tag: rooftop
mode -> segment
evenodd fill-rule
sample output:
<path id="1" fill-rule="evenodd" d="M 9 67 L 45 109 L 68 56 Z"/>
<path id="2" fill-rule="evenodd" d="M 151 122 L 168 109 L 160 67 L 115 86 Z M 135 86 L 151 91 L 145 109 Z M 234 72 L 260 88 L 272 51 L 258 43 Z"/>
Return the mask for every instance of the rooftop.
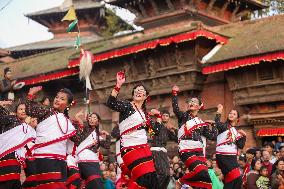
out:
<path id="1" fill-rule="evenodd" d="M 208 63 L 215 63 L 254 55 L 284 50 L 284 14 L 260 19 L 253 20 L 234 23 L 220 26 L 212 27 L 212 31 L 230 37 L 226 45 L 225 45 L 210 59 L 209 59 Z"/>

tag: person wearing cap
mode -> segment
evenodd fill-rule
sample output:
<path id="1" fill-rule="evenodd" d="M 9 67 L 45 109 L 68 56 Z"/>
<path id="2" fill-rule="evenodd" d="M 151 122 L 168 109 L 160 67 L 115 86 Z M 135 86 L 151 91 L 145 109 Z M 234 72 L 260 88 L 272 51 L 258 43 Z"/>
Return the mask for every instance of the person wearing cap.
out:
<path id="1" fill-rule="evenodd" d="M 14 100 L 14 95 L 13 88 L 16 83 L 16 80 L 13 80 L 12 77 L 12 72 L 10 68 L 8 67 L 7 66 L 4 70 L 4 78 L 0 83 L 0 91 L 1 95 L 0 96 L 0 100 Z"/>

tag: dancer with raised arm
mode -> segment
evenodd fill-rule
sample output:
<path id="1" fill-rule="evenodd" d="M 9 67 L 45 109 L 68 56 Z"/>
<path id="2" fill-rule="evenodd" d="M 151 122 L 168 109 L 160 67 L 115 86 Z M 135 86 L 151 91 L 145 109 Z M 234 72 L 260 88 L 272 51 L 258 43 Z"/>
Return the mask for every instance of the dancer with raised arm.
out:
<path id="1" fill-rule="evenodd" d="M 86 123 L 80 124 L 77 128 L 77 134 L 74 141 L 77 148 L 76 153 L 78 160 L 78 165 L 82 179 L 85 180 L 85 189 L 92 189 L 94 188 L 99 189 L 103 189 L 102 174 L 100 168 L 98 153 L 99 148 L 102 147 L 108 149 L 110 148 L 111 138 L 109 134 L 105 131 L 100 131 L 99 126 L 100 120 L 101 120 L 100 116 L 96 113 L 92 113 L 88 115 Z"/>
<path id="2" fill-rule="evenodd" d="M 199 111 L 203 105 L 201 101 L 197 98 L 191 98 L 188 102 L 188 110 L 185 112 L 180 111 L 178 104 L 178 100 L 177 95 L 180 89 L 175 85 L 172 90 L 172 101 L 173 111 L 178 119 L 178 123 L 179 129 L 178 133 L 179 145 L 179 151 L 181 159 L 185 164 L 189 171 L 189 173 L 186 173 L 182 178 L 178 180 L 177 184 L 177 188 L 181 188 L 181 184 L 186 184 L 194 188 L 202 188 L 211 189 L 212 185 L 208 170 L 206 163 L 205 155 L 206 139 L 215 140 L 217 136 L 217 130 L 214 126 L 211 130 L 209 127 L 209 124 L 202 121 L 197 115 Z"/>
<path id="3" fill-rule="evenodd" d="M 115 87 L 112 91 L 107 102 L 107 106 L 113 110 L 120 112 L 119 119 L 119 124 L 121 147 L 121 155 L 124 163 L 128 169 L 130 174 L 130 178 L 129 189 L 140 188 L 154 189 L 159 188 L 157 180 L 157 176 L 151 152 L 150 147 L 147 143 L 147 131 L 153 136 L 158 130 L 162 125 L 161 117 L 158 110 L 152 110 L 151 112 L 158 117 L 156 123 L 153 122 L 146 111 L 146 99 L 149 94 L 147 90 L 142 84 L 138 85 L 133 88 L 132 93 L 133 98 L 131 102 L 126 100 L 122 101 L 117 99 L 120 89 L 122 85 L 125 81 L 125 75 L 122 71 L 117 74 L 117 82 Z"/>
<path id="4" fill-rule="evenodd" d="M 230 111 L 225 123 L 220 122 L 221 115 L 223 111 L 223 107 L 220 103 L 217 107 L 217 113 L 215 118 L 215 122 L 219 133 L 217 137 L 216 157 L 217 163 L 222 172 L 224 176 L 224 189 L 229 189 L 233 188 L 236 189 L 240 189 L 242 185 L 242 179 L 240 170 L 239 165 L 237 160 L 238 148 L 243 149 L 246 141 L 246 134 L 242 129 L 236 130 L 240 115 L 238 111 L 234 109 Z"/>
<path id="5" fill-rule="evenodd" d="M 32 101 L 35 97 L 36 93 L 40 91 L 43 87 L 34 87 L 29 89 L 28 98 L 25 104 L 26 104 L 26 111 L 28 115 L 32 117 L 37 118 L 38 122 L 37 129 L 36 128 L 37 137 L 35 141 L 34 150 L 34 154 L 36 166 L 36 173 L 37 189 L 43 189 L 47 188 L 52 189 L 66 189 L 67 169 L 66 159 L 67 149 L 67 140 L 74 136 L 77 132 L 68 117 L 68 110 L 73 100 L 73 95 L 70 90 L 65 88 L 60 90 L 57 94 L 53 102 L 52 108 L 44 107 Z"/>
<path id="6" fill-rule="evenodd" d="M 23 149 L 25 145 L 34 140 L 36 136 L 34 129 L 25 122 L 27 117 L 25 103 L 21 102 L 17 104 L 14 113 L 10 112 L 2 106 L 10 104 L 12 103 L 5 101 L 0 101 L 0 163 L 0 189 L 20 189 L 21 187 L 20 177 L 21 169 L 21 164 L 19 163 L 24 163 Z"/>

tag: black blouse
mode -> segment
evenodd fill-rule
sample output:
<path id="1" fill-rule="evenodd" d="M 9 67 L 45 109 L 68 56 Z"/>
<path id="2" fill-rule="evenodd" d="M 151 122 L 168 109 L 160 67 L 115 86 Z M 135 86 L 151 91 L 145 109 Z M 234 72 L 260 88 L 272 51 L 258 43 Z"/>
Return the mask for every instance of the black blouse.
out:
<path id="1" fill-rule="evenodd" d="M 83 124 L 83 126 L 79 126 L 81 125 L 77 122 L 73 122 L 75 121 L 72 122 L 74 126 L 77 130 L 77 134 L 73 137 L 73 141 L 77 147 L 78 146 L 94 131 L 94 129 L 90 128 L 88 124 L 86 123 Z M 110 147 L 111 142 L 111 138 L 108 134 L 106 137 L 106 140 L 100 140 L 99 137 L 98 132 L 97 135 L 95 139 L 93 140 L 97 140 L 97 141 L 96 145 L 94 145 L 87 149 L 94 151 L 93 152 L 97 153 L 99 147 L 104 147 L 102 148 L 109 149 Z"/>
<path id="2" fill-rule="evenodd" d="M 191 140 L 203 142 L 201 136 L 203 136 L 210 140 L 216 140 L 217 134 L 218 133 L 216 127 L 212 127 L 211 131 L 209 127 L 202 127 L 197 129 L 196 129 L 193 131 L 191 136 L 185 136 L 181 139 L 186 140 Z M 178 104 L 178 100 L 177 96 L 173 95 L 172 98 L 172 103 L 173 111 L 175 114 L 178 120 L 178 124 L 179 128 L 183 125 L 189 120 L 195 118 L 188 113 L 190 112 L 184 112 L 180 111 Z"/>
<path id="3" fill-rule="evenodd" d="M 164 126 L 163 125 L 160 129 L 159 134 L 157 134 L 157 135 L 153 137 L 152 144 L 153 147 L 166 147 L 167 143 L 168 140 L 172 140 L 173 141 L 178 142 L 177 134 L 177 130 L 176 129 L 173 133 L 173 131 L 171 131 Z"/>
<path id="4" fill-rule="evenodd" d="M 22 121 L 18 119 L 16 115 L 10 115 L 10 112 L 6 109 L 4 107 L 0 106 L 0 134 L 1 134 L 23 123 L 22 122 Z"/>
<path id="5" fill-rule="evenodd" d="M 229 123 L 227 121 L 224 123 L 223 124 L 220 120 L 221 118 L 221 114 L 217 113 L 215 117 L 215 123 L 218 130 L 218 134 L 220 134 L 226 131 L 231 127 Z M 238 139 L 235 143 L 236 144 L 238 148 L 243 149 L 245 145 L 246 140 L 246 136 L 242 136 L 242 137 Z"/>
<path id="6" fill-rule="evenodd" d="M 119 117 L 119 123 L 120 123 L 127 118 L 136 112 L 136 111 L 130 102 L 126 100 L 122 101 L 123 100 L 119 100 L 115 97 L 111 95 L 110 95 L 106 104 L 109 108 L 115 111 L 120 112 Z M 154 134 L 158 134 L 159 130 L 163 125 L 162 124 L 158 122 L 154 122 L 147 113 L 144 112 L 147 121 L 145 122 L 148 123 L 149 122 L 146 127 L 142 127 L 138 129 L 146 129 L 148 132 L 151 127 L 154 133 Z"/>

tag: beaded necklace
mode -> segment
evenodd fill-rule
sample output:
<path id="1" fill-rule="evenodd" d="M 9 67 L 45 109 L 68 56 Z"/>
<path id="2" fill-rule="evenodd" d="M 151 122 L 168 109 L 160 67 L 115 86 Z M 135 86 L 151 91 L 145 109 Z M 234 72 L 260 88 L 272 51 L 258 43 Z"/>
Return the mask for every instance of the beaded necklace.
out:
<path id="1" fill-rule="evenodd" d="M 53 110 L 53 114 L 54 114 L 56 118 L 57 124 L 63 134 L 67 134 L 69 125 L 68 120 L 68 119 L 64 114 L 64 116 L 66 120 L 66 124 L 67 122 L 66 127 L 66 131 L 65 132 L 63 131 L 58 119 L 58 117 L 56 111 Z"/>

